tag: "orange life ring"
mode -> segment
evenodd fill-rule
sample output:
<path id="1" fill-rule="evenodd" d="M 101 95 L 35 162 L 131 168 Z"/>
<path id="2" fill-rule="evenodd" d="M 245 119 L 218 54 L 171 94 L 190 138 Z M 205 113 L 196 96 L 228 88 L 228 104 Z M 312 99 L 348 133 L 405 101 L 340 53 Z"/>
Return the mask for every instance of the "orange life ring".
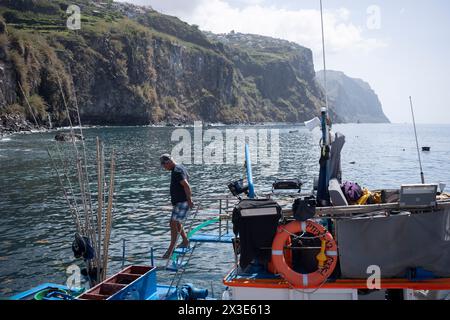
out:
<path id="1" fill-rule="evenodd" d="M 284 251 L 284 255 L 286 263 L 286 264 L 292 268 L 293 265 L 292 250 L 289 249 Z M 268 262 L 268 271 L 273 274 L 277 274 L 277 271 L 272 260 Z M 285 244 L 286 247 L 290 247 L 292 245 L 290 237 L 287 240 L 287 242 Z"/>
<path id="2" fill-rule="evenodd" d="M 333 272 L 336 266 L 338 257 L 337 245 L 332 236 L 322 225 L 309 220 L 305 222 L 294 221 L 284 226 L 279 226 L 272 247 L 272 262 L 275 269 L 282 277 L 292 285 L 296 287 L 306 288 L 309 287 L 316 287 L 322 284 Z M 284 255 L 284 247 L 290 240 L 290 235 L 299 233 L 301 232 L 306 232 L 314 235 L 325 241 L 325 254 L 327 258 L 322 267 L 319 267 L 317 271 L 307 274 L 296 273 L 289 265 Z"/>

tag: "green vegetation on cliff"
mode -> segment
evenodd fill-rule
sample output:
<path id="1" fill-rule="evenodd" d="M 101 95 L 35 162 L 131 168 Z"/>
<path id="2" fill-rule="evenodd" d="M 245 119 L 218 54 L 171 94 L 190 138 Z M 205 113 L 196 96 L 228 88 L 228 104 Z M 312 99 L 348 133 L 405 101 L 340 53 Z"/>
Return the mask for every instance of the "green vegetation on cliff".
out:
<path id="1" fill-rule="evenodd" d="M 18 83 L 22 86 L 33 110 L 41 125 L 47 125 L 49 121 L 57 125 L 67 125 L 67 114 L 60 91 L 60 84 L 68 101 L 69 112 L 74 112 L 74 97 L 78 99 L 83 124 L 122 124 L 132 125 L 162 122 L 189 122 L 199 119 L 206 121 L 231 123 L 269 121 L 303 121 L 317 114 L 323 100 L 323 95 L 314 78 L 314 69 L 310 50 L 291 43 L 264 37 L 243 34 L 247 40 L 238 44 L 237 33 L 226 36 L 228 43 L 203 32 L 177 18 L 161 14 L 151 9 L 109 1 L 104 2 L 55 0 L 0 0 L 0 103 L 0 114 L 11 113 L 21 114 L 31 120 L 31 115 Z M 81 30 L 70 30 L 65 26 L 69 15 L 66 11 L 69 4 L 77 4 L 81 10 Z"/>

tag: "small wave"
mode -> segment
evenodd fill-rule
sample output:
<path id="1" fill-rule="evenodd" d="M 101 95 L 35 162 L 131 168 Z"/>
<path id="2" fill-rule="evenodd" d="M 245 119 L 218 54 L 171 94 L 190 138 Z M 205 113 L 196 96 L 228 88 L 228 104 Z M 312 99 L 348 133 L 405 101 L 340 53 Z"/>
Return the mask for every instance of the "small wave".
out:
<path id="1" fill-rule="evenodd" d="M 35 150 L 26 148 L 25 149 L 15 148 L 11 149 L 6 149 L 6 150 L 14 152 L 32 152 Z"/>
<path id="2" fill-rule="evenodd" d="M 13 140 L 10 138 L 0 138 L 0 142 L 5 142 Z"/>
<path id="3" fill-rule="evenodd" d="M 69 127 L 71 126 L 60 127 L 54 128 L 49 131 L 50 132 L 67 131 L 72 129 L 74 130 L 87 129 L 104 128 L 108 128 L 109 126 L 91 125 L 85 125 L 81 126 L 77 126 Z"/>
<path id="4" fill-rule="evenodd" d="M 59 127 L 51 130 L 54 131 L 62 131 L 74 129 L 75 130 L 79 130 L 80 128 L 80 126 L 75 126 L 71 127 Z M 88 128 L 84 126 L 83 126 L 82 128 Z"/>

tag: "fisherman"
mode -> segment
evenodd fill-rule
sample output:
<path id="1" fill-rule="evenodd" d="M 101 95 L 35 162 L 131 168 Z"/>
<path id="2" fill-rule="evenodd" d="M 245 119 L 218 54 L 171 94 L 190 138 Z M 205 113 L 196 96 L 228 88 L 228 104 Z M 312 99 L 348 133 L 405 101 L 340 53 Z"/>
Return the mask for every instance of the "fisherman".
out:
<path id="1" fill-rule="evenodd" d="M 170 190 L 171 200 L 173 207 L 170 223 L 171 236 L 171 240 L 169 248 L 163 256 L 163 259 L 168 259 L 174 250 L 179 233 L 182 238 L 182 243 L 177 247 L 182 248 L 186 248 L 190 245 L 184 229 L 182 223 L 187 217 L 189 210 L 193 208 L 194 204 L 192 200 L 192 192 L 188 181 L 189 179 L 189 175 L 185 167 L 176 163 L 170 154 L 163 154 L 160 158 L 161 166 L 166 170 L 171 172 L 171 179 Z"/>

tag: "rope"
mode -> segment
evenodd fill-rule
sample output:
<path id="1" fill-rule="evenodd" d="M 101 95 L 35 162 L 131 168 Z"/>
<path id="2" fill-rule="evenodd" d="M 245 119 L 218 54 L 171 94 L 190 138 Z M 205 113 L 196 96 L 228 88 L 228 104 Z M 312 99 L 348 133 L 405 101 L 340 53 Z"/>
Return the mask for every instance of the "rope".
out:
<path id="1" fill-rule="evenodd" d="M 306 291 L 309 289 L 306 289 L 304 290 L 293 287 L 291 283 L 289 283 L 286 279 L 286 281 L 288 284 L 290 289 L 294 290 L 294 291 L 306 294 L 313 294 L 315 293 L 319 290 L 327 283 L 328 279 L 329 278 L 325 279 L 324 280 L 317 288 L 312 289 L 312 291 Z"/>
<path id="2" fill-rule="evenodd" d="M 323 238 L 326 234 L 326 233 L 318 235 L 319 236 L 307 237 L 306 237 L 303 235 L 307 233 L 305 232 L 304 232 L 300 235 L 295 234 L 290 232 L 284 228 L 281 228 L 283 231 L 287 233 L 295 239 L 301 239 L 299 238 L 311 240 L 315 239 L 319 239 Z"/>

